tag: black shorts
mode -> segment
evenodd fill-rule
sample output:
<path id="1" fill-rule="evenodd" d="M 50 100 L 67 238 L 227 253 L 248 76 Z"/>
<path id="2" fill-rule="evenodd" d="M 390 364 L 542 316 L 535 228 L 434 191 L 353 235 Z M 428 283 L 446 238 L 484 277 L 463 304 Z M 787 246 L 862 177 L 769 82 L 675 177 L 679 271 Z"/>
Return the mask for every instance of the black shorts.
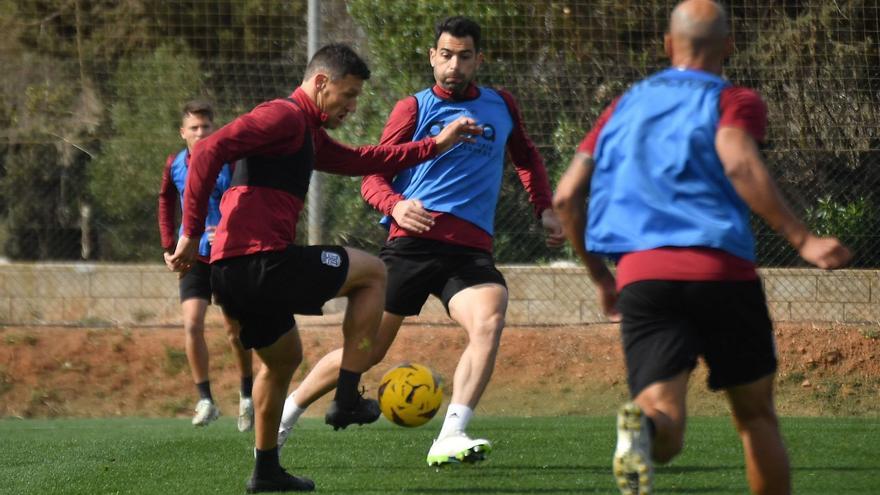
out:
<path id="1" fill-rule="evenodd" d="M 439 298 L 448 312 L 448 304 L 452 297 L 465 288 L 487 283 L 493 283 L 507 287 L 503 275 L 496 269 L 492 255 L 482 250 L 425 239 L 400 237 L 391 240 L 381 250 L 379 256 L 386 264 L 388 275 L 385 310 L 390 313 L 403 316 L 417 315 L 431 293 Z"/>
<path id="2" fill-rule="evenodd" d="M 708 385 L 713 391 L 749 383 L 776 371 L 777 363 L 772 326 L 760 280 L 750 281 L 657 281 L 651 280 L 632 283 L 624 287 L 619 296 L 618 307 L 623 317 L 621 328 L 630 392 L 633 397 L 653 383 L 669 379 L 683 371 L 691 371 L 696 365 L 698 356 L 702 356 L 709 370 Z"/>
<path id="3" fill-rule="evenodd" d="M 197 261 L 179 280 L 179 293 L 181 303 L 188 299 L 195 298 L 203 299 L 210 302 L 212 294 L 211 277 L 211 265 L 201 261 Z"/>
<path id="4" fill-rule="evenodd" d="M 346 279 L 349 262 L 347 252 L 341 246 L 303 246 L 291 245 L 286 250 L 260 253 L 216 261 L 212 266 L 212 282 L 217 300 L 227 315 L 237 320 L 241 326 L 240 340 L 245 349 L 270 346 L 295 325 L 294 314 L 321 315 L 323 303 L 336 296 Z"/>

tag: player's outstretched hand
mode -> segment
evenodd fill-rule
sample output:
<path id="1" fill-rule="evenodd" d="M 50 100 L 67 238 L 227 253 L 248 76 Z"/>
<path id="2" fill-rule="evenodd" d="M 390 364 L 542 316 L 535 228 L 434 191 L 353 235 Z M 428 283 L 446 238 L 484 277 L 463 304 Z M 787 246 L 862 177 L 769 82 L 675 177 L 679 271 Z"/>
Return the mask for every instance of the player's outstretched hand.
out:
<path id="1" fill-rule="evenodd" d="M 194 241 L 189 237 L 185 236 L 181 236 L 178 241 L 175 251 L 171 256 L 166 258 L 166 264 L 174 271 L 184 273 L 189 270 L 196 259 L 198 251 L 198 240 Z"/>
<path id="2" fill-rule="evenodd" d="M 799 250 L 799 254 L 803 259 L 819 268 L 831 270 L 844 267 L 849 263 L 852 257 L 851 251 L 837 239 L 833 237 L 819 237 L 812 234 L 808 234 L 805 239 Z"/>
<path id="3" fill-rule="evenodd" d="M 543 210 L 541 217 L 542 226 L 545 232 L 545 242 L 548 247 L 561 247 L 565 242 L 565 237 L 562 225 L 555 211 L 551 208 L 548 208 Z"/>
<path id="4" fill-rule="evenodd" d="M 483 133 L 482 127 L 477 125 L 475 120 L 467 117 L 460 117 L 445 127 L 434 139 L 436 143 L 438 154 L 446 151 L 459 142 L 474 142 L 474 137 Z"/>
<path id="5" fill-rule="evenodd" d="M 391 215 L 397 224 L 405 230 L 417 233 L 423 233 L 429 230 L 434 224 L 434 219 L 418 199 L 411 199 L 398 201 L 393 208 Z"/>

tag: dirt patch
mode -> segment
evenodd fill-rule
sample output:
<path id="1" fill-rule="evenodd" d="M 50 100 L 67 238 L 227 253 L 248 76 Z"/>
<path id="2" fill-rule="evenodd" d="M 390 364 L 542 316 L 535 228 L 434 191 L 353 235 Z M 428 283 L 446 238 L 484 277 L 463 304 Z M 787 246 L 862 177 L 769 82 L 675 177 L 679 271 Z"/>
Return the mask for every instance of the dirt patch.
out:
<path id="1" fill-rule="evenodd" d="M 188 416 L 196 400 L 183 349 L 183 330 L 173 328 L 98 329 L 0 327 L 0 416 L 37 417 Z M 626 396 L 623 360 L 616 326 L 594 325 L 581 327 L 515 327 L 506 329 L 495 374 L 479 410 L 483 413 L 511 415 L 610 414 Z M 782 325 L 776 329 L 780 362 L 778 402 L 783 415 L 880 415 L 880 330 L 877 326 L 803 325 Z M 402 361 L 422 362 L 436 368 L 449 382 L 467 338 L 458 327 L 406 325 L 383 363 L 366 374 L 363 383 L 373 392 L 383 371 Z M 212 328 L 207 332 L 211 359 L 212 387 L 222 409 L 230 414 L 236 409 L 238 377 L 221 328 Z M 339 327 L 316 325 L 302 329 L 305 359 L 295 378 L 295 384 L 319 358 L 342 342 Z M 699 368 L 691 384 L 689 407 L 694 414 L 723 414 L 727 408 L 721 396 L 706 391 L 704 371 Z M 325 408 L 319 403 L 308 414 L 321 415 Z"/>

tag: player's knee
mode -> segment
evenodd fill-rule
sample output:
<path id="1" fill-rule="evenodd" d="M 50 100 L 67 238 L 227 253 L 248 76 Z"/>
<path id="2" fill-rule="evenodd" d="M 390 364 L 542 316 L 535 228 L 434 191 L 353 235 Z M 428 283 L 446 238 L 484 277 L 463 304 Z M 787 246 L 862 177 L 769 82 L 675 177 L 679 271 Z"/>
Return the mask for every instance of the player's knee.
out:
<path id="1" fill-rule="evenodd" d="M 778 428 L 778 421 L 773 404 L 759 403 L 757 404 L 751 404 L 746 407 L 740 407 L 734 408 L 733 415 L 734 423 L 738 431 L 763 430 L 769 427 L 774 428 Z"/>
<path id="2" fill-rule="evenodd" d="M 184 319 L 184 327 L 186 334 L 191 336 L 200 337 L 204 335 L 205 326 L 203 320 L 194 318 L 192 319 Z"/>
<path id="3" fill-rule="evenodd" d="M 349 255 L 349 278 L 374 283 L 380 283 L 384 286 L 387 275 L 385 264 L 379 258 L 354 249 L 346 248 Z"/>
<path id="4" fill-rule="evenodd" d="M 504 329 L 504 318 L 502 315 L 500 319 L 496 318 L 486 319 L 471 325 L 468 329 L 468 339 L 472 346 L 476 346 L 486 352 L 496 352 L 501 341 L 501 333 Z"/>
<path id="5" fill-rule="evenodd" d="M 302 361 L 302 356 L 301 354 L 288 363 L 284 363 L 279 371 L 281 373 L 289 380 L 301 363 Z"/>
<path id="6" fill-rule="evenodd" d="M 369 256 L 365 262 L 367 272 L 372 280 L 379 282 L 384 286 L 387 278 L 387 272 L 385 264 L 378 257 Z"/>
<path id="7" fill-rule="evenodd" d="M 489 316 L 486 320 L 487 326 L 491 327 L 491 334 L 500 336 L 500 335 L 505 325 L 506 321 L 505 315 L 501 312 L 497 312 Z"/>
<path id="8" fill-rule="evenodd" d="M 684 421 L 677 418 L 667 416 L 663 418 L 652 416 L 655 420 L 655 429 L 652 448 L 652 457 L 654 461 L 661 464 L 669 462 L 674 458 L 681 453 L 684 447 L 684 440 L 685 426 Z"/>
<path id="9" fill-rule="evenodd" d="M 263 359 L 264 365 L 264 370 L 269 373 L 269 377 L 278 377 L 282 380 L 289 380 L 301 363 L 303 356 L 301 349 L 293 351 L 282 359 L 273 359 L 269 360 Z"/>
<path id="10" fill-rule="evenodd" d="M 469 333 L 469 337 L 472 342 L 489 347 L 497 346 L 500 341 L 501 335 L 504 327 L 505 321 L 504 315 L 496 313 L 486 318 L 482 318 L 471 326 Z"/>

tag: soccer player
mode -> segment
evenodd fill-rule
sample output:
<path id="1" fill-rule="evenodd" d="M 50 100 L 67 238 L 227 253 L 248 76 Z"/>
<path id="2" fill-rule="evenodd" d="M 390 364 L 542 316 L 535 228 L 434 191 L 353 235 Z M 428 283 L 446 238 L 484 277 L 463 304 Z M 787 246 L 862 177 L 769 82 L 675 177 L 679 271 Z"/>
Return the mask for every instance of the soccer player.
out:
<path id="1" fill-rule="evenodd" d="M 192 268 L 180 277 L 179 290 L 185 333 L 185 349 L 192 376 L 200 397 L 191 423 L 196 426 L 206 426 L 219 417 L 220 412 L 212 397 L 209 376 L 209 354 L 204 334 L 206 312 L 212 296 L 209 259 L 214 230 L 220 219 L 219 202 L 230 182 L 230 169 L 225 165 L 221 170 L 211 197 L 205 225 L 205 232 L 200 239 L 197 259 Z M 200 140 L 210 135 L 214 130 L 214 111 L 209 103 L 198 101 L 190 101 L 183 107 L 180 134 L 186 145 L 185 149 L 168 157 L 163 173 L 158 202 L 158 221 L 165 262 L 171 268 L 169 261 L 176 247 L 175 218 L 177 204 L 183 205 L 183 193 L 193 147 Z M 227 320 L 225 324 L 228 337 L 241 378 L 238 424 L 239 431 L 249 431 L 253 428 L 254 414 L 253 402 L 251 397 L 253 378 L 251 351 L 243 349 L 231 324 Z"/>
<path id="2" fill-rule="evenodd" d="M 379 332 L 370 359 L 370 364 L 381 362 L 406 316 L 417 315 L 431 293 L 440 299 L 451 317 L 465 329 L 469 340 L 455 371 L 452 396 L 440 433 L 427 454 L 428 465 L 480 461 L 492 448 L 487 439 L 471 439 L 465 430 L 491 377 L 503 329 L 508 296 L 504 278 L 494 265 L 492 250 L 494 218 L 506 153 L 511 156 L 521 181 L 546 232 L 547 245 L 559 247 L 564 241 L 561 225 L 551 207 L 551 191 L 543 161 L 525 131 L 519 109 L 509 92 L 473 84 L 483 58 L 480 26 L 469 18 L 454 16 L 437 23 L 434 46 L 429 51 L 436 85 L 399 101 L 388 118 L 382 137 L 382 144 L 404 143 L 435 135 L 460 116 L 469 116 L 484 130 L 474 143 L 463 143 L 447 153 L 396 175 L 390 171 L 364 178 L 361 192 L 367 202 L 386 215 L 382 222 L 390 227 L 389 239 L 380 254 L 388 269 L 388 291 Z M 283 444 L 304 408 L 333 388 L 333 378 L 340 366 L 342 350 L 336 350 L 322 358 L 286 402 L 278 443 Z"/>
<path id="3" fill-rule="evenodd" d="M 852 255 L 836 238 L 818 238 L 790 211 L 766 169 L 757 145 L 765 138 L 766 108 L 757 93 L 721 78 L 722 64 L 733 48 L 723 7 L 711 0 L 689 0 L 679 3 L 672 12 L 664 46 L 673 66 L 634 85 L 606 109 L 579 147 L 555 194 L 554 203 L 568 237 L 598 288 L 600 303 L 609 316 L 622 316 L 621 331 L 632 401 L 622 406 L 617 417 L 618 440 L 612 466 L 621 494 L 643 494 L 652 492 L 653 462 L 666 463 L 683 449 L 688 381 L 700 355 L 709 369 L 708 387 L 725 392 L 744 451 L 747 476 L 751 490 L 758 494 L 787 494 L 791 492 L 789 463 L 779 428 L 773 399 L 774 379 L 777 366 L 771 322 L 755 263 L 754 239 L 749 225 L 750 208 L 786 239 L 804 260 L 825 270 L 844 266 Z M 616 277 L 608 270 L 601 257 L 617 260 Z"/>
<path id="4" fill-rule="evenodd" d="M 292 314 L 320 314 L 323 303 L 334 297 L 349 298 L 342 327 L 344 342 L 335 397 L 324 419 L 335 428 L 375 421 L 379 413 L 377 401 L 361 398 L 357 389 L 362 372 L 369 368 L 371 351 L 384 303 L 386 273 L 382 261 L 359 250 L 337 246 L 299 246 L 294 244 L 297 223 L 313 169 L 348 175 L 361 175 L 387 170 L 394 173 L 445 152 L 458 141 L 470 141 L 482 131 L 468 118 L 459 118 L 438 135 L 400 146 L 365 146 L 353 149 L 331 139 L 324 128 L 338 128 L 356 109 L 357 99 L 370 72 L 363 60 L 348 46 L 333 43 L 317 50 L 307 66 L 301 86 L 288 97 L 263 103 L 196 145 L 185 190 L 183 233 L 170 262 L 177 270 L 187 271 L 195 259 L 198 238 L 202 233 L 209 198 L 223 164 L 236 162 L 230 186 L 221 201 L 222 218 L 217 228 L 211 254 L 213 287 L 224 312 L 236 321 L 242 346 L 255 349 L 264 364 L 254 382 L 255 424 L 255 467 L 246 487 L 248 492 L 309 491 L 316 485 L 309 479 L 289 475 L 279 464 L 276 442 L 283 401 L 292 376 L 302 359 L 301 340 Z"/>

